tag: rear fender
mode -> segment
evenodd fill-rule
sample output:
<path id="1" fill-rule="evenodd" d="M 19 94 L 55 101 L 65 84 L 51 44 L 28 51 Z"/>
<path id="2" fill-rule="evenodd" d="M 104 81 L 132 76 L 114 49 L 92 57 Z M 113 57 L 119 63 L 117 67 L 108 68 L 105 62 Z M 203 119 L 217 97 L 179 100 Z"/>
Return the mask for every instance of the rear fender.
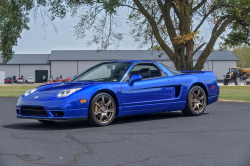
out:
<path id="1" fill-rule="evenodd" d="M 219 94 L 219 87 L 217 83 L 216 77 L 213 72 L 209 71 L 205 71 L 207 72 L 200 72 L 200 74 L 190 74 L 185 75 L 189 82 L 190 82 L 189 86 L 189 90 L 190 90 L 192 86 L 198 85 L 202 87 L 205 91 L 207 95 L 207 99 L 208 98 L 215 96 L 218 96 Z M 208 99 L 208 104 L 210 103 Z"/>
<path id="2" fill-rule="evenodd" d="M 208 102 L 208 88 L 206 84 L 202 82 L 194 82 L 189 86 L 189 90 L 194 86 L 199 86 L 200 87 L 205 91 L 207 99 L 207 104 Z"/>

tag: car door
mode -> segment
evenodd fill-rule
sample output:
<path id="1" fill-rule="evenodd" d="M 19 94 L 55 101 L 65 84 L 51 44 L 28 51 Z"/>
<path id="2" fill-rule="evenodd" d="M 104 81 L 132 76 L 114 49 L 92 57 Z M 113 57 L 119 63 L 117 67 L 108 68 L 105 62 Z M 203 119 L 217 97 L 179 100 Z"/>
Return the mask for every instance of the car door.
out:
<path id="1" fill-rule="evenodd" d="M 122 84 L 122 102 L 124 109 L 124 111 L 131 111 L 152 110 L 154 113 L 154 109 L 158 109 L 162 108 L 167 107 L 169 101 L 174 97 L 173 90 L 173 82 L 172 78 L 166 76 L 166 74 L 162 72 L 160 68 L 154 63 L 137 63 L 131 70 L 129 73 L 129 78 L 133 75 L 142 75 L 143 80 L 135 82 L 132 86 L 128 84 L 128 80 L 125 80 Z M 150 69 L 151 73 L 149 77 L 143 73 L 140 73 L 140 71 L 145 71 L 147 70 Z"/>

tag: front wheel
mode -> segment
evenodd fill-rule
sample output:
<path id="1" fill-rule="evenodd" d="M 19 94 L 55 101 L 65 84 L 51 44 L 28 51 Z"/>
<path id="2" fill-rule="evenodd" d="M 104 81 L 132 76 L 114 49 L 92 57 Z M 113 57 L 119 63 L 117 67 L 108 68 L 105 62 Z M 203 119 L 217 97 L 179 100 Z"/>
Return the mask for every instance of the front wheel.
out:
<path id="1" fill-rule="evenodd" d="M 198 86 L 195 86 L 191 88 L 188 94 L 186 102 L 186 108 L 183 110 L 181 111 L 187 116 L 196 116 L 200 115 L 205 111 L 207 103 L 206 93 L 205 92 L 202 88 Z"/>
<path id="2" fill-rule="evenodd" d="M 242 82 L 240 77 L 237 77 L 235 80 L 235 85 L 241 85 L 241 81 Z"/>
<path id="3" fill-rule="evenodd" d="M 106 126 L 110 124 L 114 119 L 116 114 L 116 104 L 113 98 L 109 94 L 105 93 L 100 93 L 96 95 L 95 95 L 93 99 L 92 98 L 91 103 L 88 114 L 88 121 L 90 125 L 97 126 Z"/>

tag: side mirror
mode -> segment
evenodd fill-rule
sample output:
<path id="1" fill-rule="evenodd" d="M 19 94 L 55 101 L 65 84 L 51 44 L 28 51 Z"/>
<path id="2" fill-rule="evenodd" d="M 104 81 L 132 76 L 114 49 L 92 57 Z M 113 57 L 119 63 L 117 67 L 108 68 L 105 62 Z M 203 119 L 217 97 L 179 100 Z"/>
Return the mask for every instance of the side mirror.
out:
<path id="1" fill-rule="evenodd" d="M 132 75 L 131 79 L 130 77 L 129 85 L 132 86 L 133 86 L 134 82 L 139 81 L 143 80 L 142 79 L 141 75 Z"/>
<path id="2" fill-rule="evenodd" d="M 226 77 L 224 74 L 223 77 Z"/>

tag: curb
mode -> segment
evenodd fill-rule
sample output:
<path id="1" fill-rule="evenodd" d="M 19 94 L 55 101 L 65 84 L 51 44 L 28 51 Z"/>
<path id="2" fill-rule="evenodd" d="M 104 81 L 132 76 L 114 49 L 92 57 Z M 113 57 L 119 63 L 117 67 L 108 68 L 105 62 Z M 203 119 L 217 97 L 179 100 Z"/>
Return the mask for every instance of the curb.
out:
<path id="1" fill-rule="evenodd" d="M 250 101 L 240 100 L 230 100 L 222 99 L 218 99 L 218 101 L 229 102 L 237 102 L 250 103 Z"/>

